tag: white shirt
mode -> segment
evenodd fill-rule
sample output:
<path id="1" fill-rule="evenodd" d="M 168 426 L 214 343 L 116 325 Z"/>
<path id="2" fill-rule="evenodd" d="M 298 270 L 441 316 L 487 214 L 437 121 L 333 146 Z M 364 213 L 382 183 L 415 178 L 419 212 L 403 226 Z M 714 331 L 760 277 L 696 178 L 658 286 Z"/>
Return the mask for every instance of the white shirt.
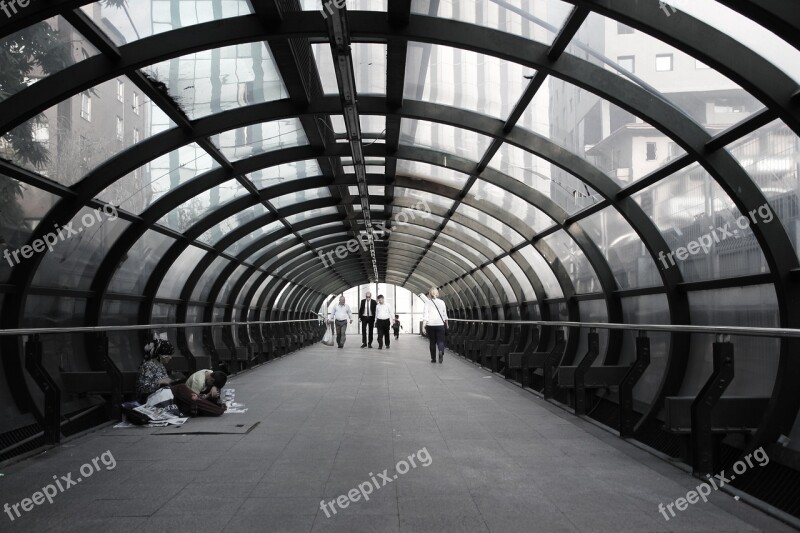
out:
<path id="1" fill-rule="evenodd" d="M 426 325 L 433 326 L 443 326 L 444 324 L 443 320 L 448 320 L 446 305 L 441 299 L 436 298 L 434 299 L 430 299 L 425 302 L 422 318 Z"/>
<path id="2" fill-rule="evenodd" d="M 342 305 L 337 303 L 330 311 L 330 316 L 335 320 L 352 320 L 350 305 L 346 304 Z"/>
<path id="3" fill-rule="evenodd" d="M 387 304 L 383 304 L 377 303 L 375 315 L 376 320 L 387 320 L 392 318 L 392 312 L 390 306 Z"/>

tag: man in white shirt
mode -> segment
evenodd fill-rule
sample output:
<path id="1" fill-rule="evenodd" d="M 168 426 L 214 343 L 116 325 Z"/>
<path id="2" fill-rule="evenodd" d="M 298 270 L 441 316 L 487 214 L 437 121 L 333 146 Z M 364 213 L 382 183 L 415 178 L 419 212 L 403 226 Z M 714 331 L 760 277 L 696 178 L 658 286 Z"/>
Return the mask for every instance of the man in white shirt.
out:
<path id="1" fill-rule="evenodd" d="M 390 338 L 389 334 L 392 311 L 389 305 L 384 302 L 384 296 L 380 294 L 377 298 L 378 303 L 376 307 L 375 314 L 376 326 L 378 334 L 378 341 L 379 349 L 382 349 L 385 340 L 385 344 L 388 350 L 390 346 Z"/>
<path id="2" fill-rule="evenodd" d="M 335 323 L 336 335 L 336 340 L 339 349 L 343 348 L 346 338 L 346 330 L 348 323 L 352 323 L 352 315 L 350 306 L 345 303 L 345 296 L 340 296 L 338 304 L 332 307 L 329 312 L 329 321 Z"/>

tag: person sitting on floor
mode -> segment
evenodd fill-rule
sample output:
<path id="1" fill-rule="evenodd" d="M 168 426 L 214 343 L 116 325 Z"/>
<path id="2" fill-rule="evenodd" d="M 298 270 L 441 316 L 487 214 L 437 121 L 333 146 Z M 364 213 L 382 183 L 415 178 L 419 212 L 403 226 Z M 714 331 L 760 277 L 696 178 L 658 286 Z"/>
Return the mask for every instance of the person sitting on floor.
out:
<path id="1" fill-rule="evenodd" d="M 170 343 L 154 334 L 154 340 L 145 346 L 145 359 L 139 368 L 137 379 L 136 392 L 138 401 L 143 404 L 147 401 L 147 397 L 162 387 L 172 385 L 173 381 L 170 377 L 166 367 L 172 357 L 174 349 Z"/>
<path id="2" fill-rule="evenodd" d="M 186 416 L 219 416 L 223 414 L 228 406 L 220 398 L 220 389 L 226 384 L 227 376 L 224 372 L 205 369 L 196 372 L 189 377 L 184 384 L 176 385 L 171 388 L 177 405 Z"/>

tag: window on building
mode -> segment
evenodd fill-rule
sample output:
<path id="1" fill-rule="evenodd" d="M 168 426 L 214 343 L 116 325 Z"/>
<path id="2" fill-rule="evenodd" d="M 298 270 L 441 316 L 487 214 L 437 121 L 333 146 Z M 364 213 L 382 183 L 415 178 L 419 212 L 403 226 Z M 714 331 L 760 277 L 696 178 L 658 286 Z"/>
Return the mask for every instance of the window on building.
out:
<path id="1" fill-rule="evenodd" d="M 123 102 L 124 102 L 124 97 L 125 87 L 123 82 L 119 80 L 117 80 L 117 97 L 118 101 Z"/>
<path id="2" fill-rule="evenodd" d="M 677 143 L 673 142 L 669 142 L 668 145 L 669 158 L 672 159 L 676 158 L 681 155 L 681 150 Z"/>
<path id="3" fill-rule="evenodd" d="M 123 119 L 117 115 L 116 120 L 116 134 L 117 140 L 122 141 L 124 136 L 123 129 Z"/>
<path id="4" fill-rule="evenodd" d="M 619 35 L 626 34 L 632 34 L 636 31 L 634 29 L 618 21 L 617 26 L 617 32 Z"/>
<path id="5" fill-rule="evenodd" d="M 87 121 L 91 121 L 91 96 L 86 92 L 81 93 L 81 117 Z"/>
<path id="6" fill-rule="evenodd" d="M 132 94 L 132 102 L 133 112 L 138 115 L 140 113 L 139 108 L 139 96 L 138 94 L 135 90 Z"/>
<path id="7" fill-rule="evenodd" d="M 656 56 L 656 71 L 673 71 L 673 54 L 660 54 Z"/>
<path id="8" fill-rule="evenodd" d="M 621 56 L 617 58 L 617 64 L 622 68 L 632 73 L 635 72 L 635 56 Z"/>
<path id="9" fill-rule="evenodd" d="M 138 128 L 134 128 L 132 134 L 132 139 L 134 144 L 138 143 L 140 140 L 140 132 Z"/>
<path id="10" fill-rule="evenodd" d="M 647 142 L 646 145 L 646 158 L 649 162 L 657 159 L 657 144 L 654 142 Z"/>

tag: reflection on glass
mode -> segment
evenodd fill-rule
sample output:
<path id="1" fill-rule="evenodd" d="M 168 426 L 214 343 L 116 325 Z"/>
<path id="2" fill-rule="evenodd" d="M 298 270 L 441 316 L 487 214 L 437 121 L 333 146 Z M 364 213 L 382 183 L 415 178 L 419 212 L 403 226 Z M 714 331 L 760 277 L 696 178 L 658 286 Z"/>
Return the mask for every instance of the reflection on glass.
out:
<path id="1" fill-rule="evenodd" d="M 577 294 L 602 292 L 602 290 L 593 267 L 586 256 L 569 234 L 562 229 L 542 239 L 554 252 L 570 277 Z"/>
<path id="2" fill-rule="evenodd" d="M 246 0 L 152 0 L 148 2 L 137 2 L 135 8 L 131 7 L 128 2 L 93 2 L 80 8 L 118 45 L 123 44 L 171 30 L 217 20 L 251 14 L 252 12 Z"/>
<path id="3" fill-rule="evenodd" d="M 262 42 L 254 42 L 201 51 L 152 65 L 147 69 L 148 74 L 158 82 L 164 83 L 179 108 L 191 119 L 195 119 L 230 109 L 287 98 L 287 92 L 268 45 Z"/>
<path id="4" fill-rule="evenodd" d="M 223 257 L 218 256 L 202 274 L 192 292 L 191 300 L 204 302 L 208 300 L 212 286 L 222 272 L 231 262 Z"/>
<path id="5" fill-rule="evenodd" d="M 398 176 L 405 176 L 419 180 L 430 181 L 461 190 L 469 178 L 469 175 L 450 169 L 436 165 L 403 159 L 397 159 L 397 165 L 396 172 Z"/>
<path id="6" fill-rule="evenodd" d="M 250 245 L 259 240 L 285 227 L 279 220 L 266 225 L 249 232 L 244 236 L 228 247 L 223 253 L 233 256 L 237 256 Z M 255 219 L 259 215 L 247 214 L 251 210 L 246 210 L 228 219 L 220 225 L 226 234 Z M 266 213 L 262 204 L 257 204 L 253 209 L 257 207 L 263 208 L 257 212 Z"/>
<path id="7" fill-rule="evenodd" d="M 410 146 L 419 146 L 449 153 L 474 161 L 479 161 L 492 141 L 489 137 L 467 130 L 439 123 L 403 118 L 401 122 L 400 144 Z"/>
<path id="8" fill-rule="evenodd" d="M 615 208 L 609 207 L 591 216 L 581 220 L 578 224 L 595 243 L 608 262 L 620 289 L 658 286 L 662 284 L 657 267 L 652 257 L 646 250 L 639 236 Z"/>
<path id="9" fill-rule="evenodd" d="M 330 192 L 326 189 L 318 188 L 316 189 L 307 189 L 283 195 L 269 200 L 272 205 L 277 209 L 280 209 L 300 203 L 322 198 L 331 198 Z"/>
<path id="10" fill-rule="evenodd" d="M 800 201 L 800 138 L 782 121 L 778 119 L 730 145 L 727 149 L 747 172 L 769 202 L 769 206 L 783 225 L 796 251 L 800 256 L 800 211 L 796 208 Z"/>
<path id="11" fill-rule="evenodd" d="M 518 196 L 482 179 L 478 179 L 471 188 L 466 200 L 473 205 L 480 206 L 482 201 L 497 207 L 514 219 L 520 219 L 530 228 L 538 233 L 554 225 L 554 221 L 542 211 Z"/>
<path id="12" fill-rule="evenodd" d="M 664 237 L 671 252 L 657 259 L 657 266 L 662 269 L 679 268 L 686 281 L 699 281 L 768 272 L 768 266 L 750 226 L 754 224 L 780 223 L 768 205 L 753 213 L 753 217 L 743 216 L 730 198 L 705 170 L 701 165 L 694 164 L 646 189 L 633 197 L 654 222 Z"/>
<path id="13" fill-rule="evenodd" d="M 492 231 L 499 234 L 513 246 L 515 246 L 523 242 L 526 239 L 514 229 L 490 215 L 465 203 L 461 203 L 455 213 L 462 216 L 467 220 L 473 220 Z"/>
<path id="14" fill-rule="evenodd" d="M 243 265 L 239 265 L 225 281 L 217 295 L 216 302 L 217 305 L 228 305 L 228 300 L 233 288 L 239 279 L 244 273 L 253 268 Z M 218 281 L 214 279 L 211 283 L 212 286 Z M 218 321 L 216 317 L 214 321 Z M 216 314 L 216 307 L 215 312 Z"/>
<path id="15" fill-rule="evenodd" d="M 592 188 L 575 176 L 553 165 L 541 158 L 529 152 L 508 144 L 503 144 L 490 162 L 489 166 L 523 183 L 545 195 L 570 214 L 601 201 L 601 196 Z"/>
<path id="16" fill-rule="evenodd" d="M 526 77 L 536 72 L 521 65 L 486 55 L 462 49 L 416 42 L 409 42 L 405 73 L 404 98 L 412 100 L 431 102 L 466 109 L 498 118 L 507 118 L 529 82 Z"/>
<path id="17" fill-rule="evenodd" d="M 328 215 L 333 215 L 338 214 L 338 210 L 333 207 L 327 207 L 323 208 L 319 208 L 287 216 L 285 219 L 289 224 L 293 225 L 298 222 Z"/>
<path id="18" fill-rule="evenodd" d="M 191 143 L 158 158 L 111 184 L 97 196 L 98 199 L 116 206 L 135 214 L 140 214 L 159 199 L 181 185 L 210 170 L 219 166 L 213 158 L 195 143 Z"/>
<path id="19" fill-rule="evenodd" d="M 212 141 L 223 153 L 229 160 L 234 161 L 289 147 L 307 145 L 308 141 L 301 123 L 298 118 L 292 118 L 252 125 L 224 132 L 212 137 Z"/>
<path id="20" fill-rule="evenodd" d="M 510 303 L 515 303 L 518 301 L 515 293 L 511 285 L 506 277 L 495 264 L 490 264 L 485 267 L 485 270 L 489 271 L 502 288 L 503 292 L 501 295 L 501 300 L 499 303 L 503 304 Z M 490 277 L 487 273 L 487 277 Z"/>
<path id="21" fill-rule="evenodd" d="M 481 245 L 487 248 L 492 257 L 488 258 L 493 261 L 498 256 L 506 251 L 500 246 L 491 240 L 477 232 L 467 227 L 452 220 L 450 220 L 444 229 L 443 232 L 460 240 L 466 238 L 463 242 L 467 243 L 471 241 L 477 241 Z"/>
<path id="22" fill-rule="evenodd" d="M 634 398 L 642 402 L 650 402 L 658 391 L 660 382 L 663 378 L 670 352 L 671 334 L 664 332 L 657 332 L 651 331 L 647 333 L 650 340 L 650 364 L 634 389 Z M 667 295 L 659 294 L 621 298 L 623 317 L 623 322 L 627 324 L 671 324 Z M 622 347 L 618 365 L 632 364 L 636 357 L 636 331 L 623 331 Z"/>
<path id="23" fill-rule="evenodd" d="M 148 229 L 128 252 L 124 261 L 113 277 L 108 291 L 129 294 L 142 294 L 150 274 L 154 269 L 161 257 L 171 245 L 175 243 L 175 240 L 162 234 Z"/>
<path id="24" fill-rule="evenodd" d="M 519 264 L 509 256 L 501 258 L 500 262 L 510 271 L 512 276 L 521 287 L 523 300 L 528 302 L 535 301 L 537 299 L 531 283 L 529 279 L 525 274 Z"/>
<path id="25" fill-rule="evenodd" d="M 161 283 L 156 296 L 160 298 L 175 299 L 179 298 L 187 277 L 187 273 L 192 271 L 206 253 L 205 250 L 189 245 L 171 266 Z"/>
<path id="26" fill-rule="evenodd" d="M 217 186 L 200 193 L 171 211 L 160 219 L 159 223 L 176 231 L 182 232 L 200 221 L 204 216 L 217 209 L 222 205 L 236 198 L 249 194 L 248 190 L 235 179 L 231 179 Z"/>
<path id="27" fill-rule="evenodd" d="M 520 253 L 533 270 L 543 286 L 547 298 L 563 298 L 563 291 L 550 265 L 538 251 L 534 247 L 529 245 L 521 249 Z"/>

